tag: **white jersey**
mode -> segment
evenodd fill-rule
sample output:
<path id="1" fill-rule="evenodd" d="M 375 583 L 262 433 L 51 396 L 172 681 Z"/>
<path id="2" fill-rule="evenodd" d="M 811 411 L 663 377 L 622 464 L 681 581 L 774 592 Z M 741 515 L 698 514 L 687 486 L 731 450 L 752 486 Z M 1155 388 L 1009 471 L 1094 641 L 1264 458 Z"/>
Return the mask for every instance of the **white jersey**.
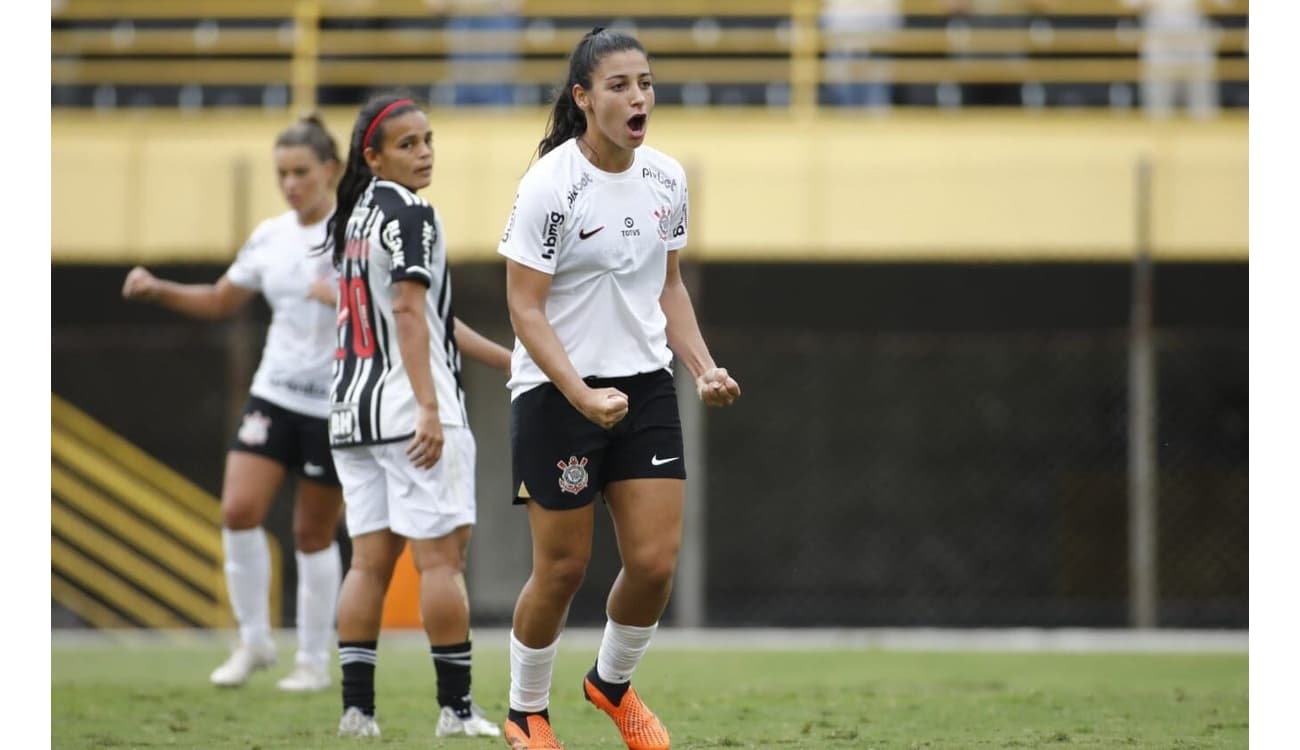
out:
<path id="1" fill-rule="evenodd" d="M 545 313 L 575 369 L 583 377 L 618 377 L 669 368 L 672 355 L 667 343 L 665 317 L 659 303 L 667 270 L 667 253 L 686 246 L 688 194 L 684 170 L 676 160 L 646 145 L 635 149 L 632 167 L 622 173 L 606 173 L 590 163 L 572 138 L 536 161 L 521 180 L 513 210 L 498 250 L 504 257 L 553 276 Z M 517 338 L 512 353 L 510 387 L 513 398 L 549 380 Z"/>
<path id="2" fill-rule="evenodd" d="M 415 281 L 427 286 L 425 311 L 430 344 L 428 355 L 436 391 L 440 421 L 445 425 L 465 426 L 467 421 L 460 378 L 461 358 L 455 343 L 450 279 L 443 228 L 430 203 L 397 183 L 374 179 L 356 203 L 347 222 L 345 256 L 343 260 L 333 383 L 330 395 L 330 435 L 332 447 L 379 444 L 409 438 L 414 432 L 417 404 L 401 357 L 393 311 L 393 282 Z"/>
<path id="3" fill-rule="evenodd" d="M 335 321 L 335 309 L 307 296 L 312 282 L 319 277 L 335 278 L 328 255 L 313 251 L 325 240 L 325 221 L 307 226 L 301 225 L 295 212 L 289 212 L 263 221 L 254 231 L 225 275 L 236 286 L 262 293 L 273 312 L 260 363 L 254 376 L 250 393 L 291 411 L 319 418 L 327 417 Z"/>

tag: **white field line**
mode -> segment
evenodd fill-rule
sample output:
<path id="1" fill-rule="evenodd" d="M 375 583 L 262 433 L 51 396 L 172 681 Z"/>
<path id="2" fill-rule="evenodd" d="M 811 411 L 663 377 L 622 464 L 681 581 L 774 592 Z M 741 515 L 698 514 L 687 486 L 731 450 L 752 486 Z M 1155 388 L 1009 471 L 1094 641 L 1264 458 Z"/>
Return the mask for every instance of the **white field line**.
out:
<path id="1" fill-rule="evenodd" d="M 1249 633 L 1245 630 L 1145 630 L 1068 628 L 952 629 L 930 628 L 795 629 L 750 628 L 686 629 L 664 627 L 657 632 L 653 644 L 658 648 L 689 650 L 764 650 L 775 651 L 836 649 L 902 651 L 993 652 L 1248 653 Z M 51 631 L 51 650 L 110 647 L 213 647 L 234 643 L 235 632 L 224 630 L 120 630 L 60 629 Z M 571 628 L 561 636 L 560 648 L 591 649 L 598 646 L 602 631 L 598 628 Z M 417 630 L 385 630 L 379 639 L 382 646 L 414 647 L 424 643 L 424 634 Z M 471 635 L 476 648 L 504 648 L 508 642 L 507 628 L 477 628 Z M 295 631 L 287 629 L 276 632 L 277 641 L 286 652 L 295 645 Z"/>

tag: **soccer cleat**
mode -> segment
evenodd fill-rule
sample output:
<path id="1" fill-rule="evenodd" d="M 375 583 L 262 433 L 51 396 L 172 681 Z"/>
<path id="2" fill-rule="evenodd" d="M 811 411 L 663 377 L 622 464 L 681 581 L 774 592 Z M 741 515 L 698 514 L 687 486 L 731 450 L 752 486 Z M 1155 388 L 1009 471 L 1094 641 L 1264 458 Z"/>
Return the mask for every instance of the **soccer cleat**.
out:
<path id="1" fill-rule="evenodd" d="M 340 720 L 338 728 L 338 737 L 376 737 L 381 735 L 380 729 L 374 717 L 365 715 L 360 709 L 354 706 L 350 706 L 345 711 Z"/>
<path id="2" fill-rule="evenodd" d="M 540 714 L 526 714 L 526 727 L 522 727 L 511 718 L 507 718 L 505 725 L 505 739 L 511 750 L 564 750 L 552 730 L 547 718 Z"/>
<path id="3" fill-rule="evenodd" d="M 242 643 L 232 651 L 228 659 L 211 673 L 210 680 L 213 684 L 222 687 L 234 687 L 242 685 L 253 672 L 272 666 L 276 660 L 274 645 L 250 646 Z"/>
<path id="4" fill-rule="evenodd" d="M 278 681 L 277 686 L 280 690 L 291 692 L 311 692 L 323 690 L 329 687 L 331 683 L 330 674 L 325 670 L 309 664 L 298 663 L 288 675 Z"/>
<path id="5" fill-rule="evenodd" d="M 593 682 L 589 674 L 583 681 L 584 695 L 588 701 L 607 714 L 613 720 L 629 750 L 669 750 L 670 745 L 669 733 L 653 712 L 648 709 L 630 685 L 619 704 L 615 706 Z"/>
<path id="6" fill-rule="evenodd" d="M 497 726 L 486 718 L 481 708 L 475 704 L 471 704 L 471 715 L 467 718 L 460 718 L 450 706 L 443 706 L 440 711 L 439 718 L 435 732 L 437 737 L 460 736 L 500 736 L 501 732 Z"/>

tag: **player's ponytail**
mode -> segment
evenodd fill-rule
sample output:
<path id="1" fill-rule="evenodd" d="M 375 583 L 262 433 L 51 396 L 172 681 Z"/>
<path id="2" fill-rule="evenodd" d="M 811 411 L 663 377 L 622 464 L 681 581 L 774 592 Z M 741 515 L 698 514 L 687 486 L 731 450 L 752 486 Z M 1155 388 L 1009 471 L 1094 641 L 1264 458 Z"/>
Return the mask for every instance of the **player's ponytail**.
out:
<path id="1" fill-rule="evenodd" d="M 419 105 L 406 96 L 387 94 L 372 98 L 360 110 L 351 134 L 348 158 L 336 192 L 336 210 L 329 221 L 326 247 L 331 248 L 334 266 L 341 267 L 346 245 L 346 228 L 354 206 L 369 184 L 373 175 L 364 157 L 365 148 L 381 149 L 384 137 L 384 121 L 407 112 L 419 109 Z"/>
<path id="2" fill-rule="evenodd" d="M 586 115 L 578 106 L 573 97 L 573 86 L 579 85 L 588 90 L 592 87 L 591 75 L 601 60 L 610 53 L 628 50 L 636 50 L 646 54 L 643 46 L 631 35 L 615 30 L 596 27 L 579 41 L 569 58 L 568 73 L 565 83 L 557 90 L 553 107 L 548 120 L 546 133 L 539 143 L 536 155 L 540 158 L 569 139 L 582 135 L 587 129 Z"/>

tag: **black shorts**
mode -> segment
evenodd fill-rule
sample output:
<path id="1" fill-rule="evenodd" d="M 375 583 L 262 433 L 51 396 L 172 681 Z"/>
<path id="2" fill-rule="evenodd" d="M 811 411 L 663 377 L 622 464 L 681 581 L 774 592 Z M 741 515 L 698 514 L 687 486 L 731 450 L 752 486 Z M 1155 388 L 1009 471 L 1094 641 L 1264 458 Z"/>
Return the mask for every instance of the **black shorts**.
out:
<path id="1" fill-rule="evenodd" d="M 624 377 L 585 379 L 589 387 L 615 387 L 629 396 L 629 413 L 609 431 L 597 426 L 575 409 L 552 383 L 545 383 L 518 396 L 511 404 L 511 434 L 514 504 L 535 500 L 544 508 L 558 510 L 579 508 L 590 504 L 608 482 L 641 478 L 686 478 L 683 444 L 673 376 L 664 370 Z"/>
<path id="2" fill-rule="evenodd" d="M 314 417 L 291 411 L 256 396 L 250 396 L 243 411 L 241 423 L 229 450 L 258 454 L 278 462 L 295 475 L 333 487 L 340 486 L 331 455 L 328 434 L 327 419 Z"/>

